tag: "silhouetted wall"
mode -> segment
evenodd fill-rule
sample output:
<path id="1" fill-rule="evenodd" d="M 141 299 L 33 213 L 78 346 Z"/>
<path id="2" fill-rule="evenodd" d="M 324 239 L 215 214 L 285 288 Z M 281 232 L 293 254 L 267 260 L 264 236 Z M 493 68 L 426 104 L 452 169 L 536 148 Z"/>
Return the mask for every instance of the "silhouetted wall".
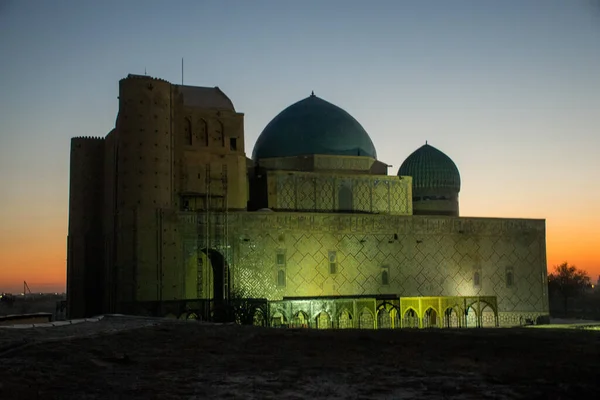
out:
<path id="1" fill-rule="evenodd" d="M 69 220 L 67 246 L 68 257 L 67 274 L 67 286 L 68 316 L 73 317 L 82 317 L 100 313 L 102 309 L 104 256 L 104 249 L 102 222 L 103 199 L 104 138 L 77 137 L 71 140 L 71 144 L 69 204 Z"/>

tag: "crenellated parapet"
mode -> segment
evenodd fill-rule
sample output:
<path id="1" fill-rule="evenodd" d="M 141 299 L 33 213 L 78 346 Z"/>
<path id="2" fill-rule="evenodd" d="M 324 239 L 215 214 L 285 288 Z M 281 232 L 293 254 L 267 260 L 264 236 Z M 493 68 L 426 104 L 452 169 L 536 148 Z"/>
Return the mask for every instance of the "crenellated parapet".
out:
<path id="1" fill-rule="evenodd" d="M 145 75 L 132 74 L 128 74 L 128 76 L 126 77 L 121 79 L 120 82 L 122 82 L 128 80 L 149 80 L 171 84 L 171 83 L 164 79 L 159 78 Z"/>
<path id="2" fill-rule="evenodd" d="M 105 139 L 104 137 L 94 136 L 76 136 L 72 138 L 72 141 L 89 140 L 93 140 L 104 141 Z"/>

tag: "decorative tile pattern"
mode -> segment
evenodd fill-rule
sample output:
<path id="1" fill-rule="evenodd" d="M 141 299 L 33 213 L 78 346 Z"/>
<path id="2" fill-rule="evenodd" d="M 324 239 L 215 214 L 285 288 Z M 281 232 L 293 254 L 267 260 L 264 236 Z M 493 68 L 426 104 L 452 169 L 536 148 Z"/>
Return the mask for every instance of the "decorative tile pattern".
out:
<path id="1" fill-rule="evenodd" d="M 260 159 L 260 165 L 270 170 L 289 171 L 344 171 L 355 172 L 359 171 L 364 173 L 370 170 L 375 160 L 371 158 L 362 156 L 343 156 L 321 155 L 313 155 L 309 156 L 287 157 Z"/>
<path id="2" fill-rule="evenodd" d="M 412 202 L 411 179 L 405 177 L 401 179 L 395 176 L 367 175 L 346 175 L 302 172 L 280 171 L 268 171 L 268 179 L 273 182 L 276 189 L 274 196 L 275 202 L 268 207 L 281 211 L 330 211 L 339 210 L 339 194 L 340 188 L 345 187 L 351 190 L 352 196 L 352 211 L 361 212 L 390 214 L 397 215 L 412 215 Z"/>
<path id="3" fill-rule="evenodd" d="M 317 170 L 337 170 L 366 171 L 370 168 L 374 161 L 375 160 L 367 157 L 324 156 L 314 155 L 314 168 Z"/>
<path id="4" fill-rule="evenodd" d="M 353 210 L 358 211 L 367 212 L 371 212 L 372 209 L 371 204 L 371 189 L 369 184 L 372 182 L 362 179 L 353 179 Z"/>
<path id="5" fill-rule="evenodd" d="M 499 312 L 540 313 L 547 312 L 547 292 L 545 284 L 545 221 L 446 217 L 282 213 L 261 214 L 245 213 L 229 213 L 231 266 L 236 286 L 257 297 L 277 300 L 287 296 L 326 296 L 387 293 L 406 297 L 427 296 L 497 296 Z M 285 287 L 277 287 L 276 255 L 278 249 L 285 249 L 287 261 L 287 282 Z M 337 270 L 334 276 L 329 274 L 328 251 L 337 251 Z M 382 286 L 380 276 L 382 265 L 389 268 L 389 285 Z M 513 287 L 507 287 L 505 273 L 507 266 L 514 270 Z M 479 287 L 472 285 L 475 270 L 481 271 L 481 283 Z M 199 242 L 204 244 L 202 222 L 197 231 Z M 185 251 L 189 253 L 195 247 L 186 245 Z"/>
<path id="6" fill-rule="evenodd" d="M 391 182 L 387 180 L 376 180 L 373 182 L 372 197 L 372 206 L 373 210 L 377 212 L 388 213 L 392 211 L 392 205 L 389 198 Z M 401 212 L 401 209 L 397 208 L 394 211 Z M 398 196 L 402 193 L 397 193 Z M 393 188 L 398 188 L 394 186 Z M 404 195 L 406 198 L 406 193 Z"/>
<path id="7" fill-rule="evenodd" d="M 316 193 L 317 198 L 315 210 L 334 211 L 334 185 L 335 181 L 333 177 L 330 177 L 325 179 L 321 179 L 319 182 L 319 187 Z"/>
<path id="8" fill-rule="evenodd" d="M 318 189 L 316 186 L 316 183 L 314 179 L 307 178 L 296 182 L 297 186 L 297 192 L 298 196 L 297 201 L 297 209 L 304 211 L 308 210 L 309 211 L 315 210 L 317 206 L 316 199 L 316 193 Z"/>
<path id="9" fill-rule="evenodd" d="M 288 176 L 284 175 L 279 177 L 277 181 L 277 194 L 278 192 L 277 200 L 275 208 L 282 209 L 296 209 L 296 183 L 292 176 Z"/>

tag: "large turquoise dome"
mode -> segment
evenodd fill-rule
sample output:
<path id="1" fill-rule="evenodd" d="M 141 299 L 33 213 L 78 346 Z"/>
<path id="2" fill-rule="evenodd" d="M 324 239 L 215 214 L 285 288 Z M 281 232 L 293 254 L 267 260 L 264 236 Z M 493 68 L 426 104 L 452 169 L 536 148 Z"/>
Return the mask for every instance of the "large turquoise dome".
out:
<path id="1" fill-rule="evenodd" d="M 454 191 L 458 193 L 460 191 L 461 181 L 459 171 L 455 163 L 444 153 L 431 145 L 425 144 L 410 155 L 401 165 L 398 172 L 398 176 L 411 176 L 413 179 L 413 190 L 428 189 L 446 189 Z"/>
<path id="2" fill-rule="evenodd" d="M 376 150 L 369 136 L 360 123 L 344 110 L 312 94 L 311 96 L 288 107 L 281 112 L 267 125 L 258 138 L 253 150 L 252 158 L 256 160 L 264 158 L 285 157 L 307 155 L 327 155 L 368 156 L 376 159 Z"/>

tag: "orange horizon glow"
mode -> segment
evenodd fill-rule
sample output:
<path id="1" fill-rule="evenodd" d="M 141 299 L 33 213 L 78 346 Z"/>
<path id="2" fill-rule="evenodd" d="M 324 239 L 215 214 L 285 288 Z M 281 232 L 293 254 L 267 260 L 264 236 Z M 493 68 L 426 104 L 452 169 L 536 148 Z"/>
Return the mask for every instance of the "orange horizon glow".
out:
<path id="1" fill-rule="evenodd" d="M 50 227 L 36 233 L 12 231 L 12 235 L 1 237 L 0 259 L 4 268 L 0 268 L 0 292 L 17 293 L 22 293 L 24 288 L 23 281 L 27 282 L 28 286 L 32 293 L 61 293 L 66 291 L 66 232 L 60 236 L 60 232 L 65 224 L 55 230 Z"/>

